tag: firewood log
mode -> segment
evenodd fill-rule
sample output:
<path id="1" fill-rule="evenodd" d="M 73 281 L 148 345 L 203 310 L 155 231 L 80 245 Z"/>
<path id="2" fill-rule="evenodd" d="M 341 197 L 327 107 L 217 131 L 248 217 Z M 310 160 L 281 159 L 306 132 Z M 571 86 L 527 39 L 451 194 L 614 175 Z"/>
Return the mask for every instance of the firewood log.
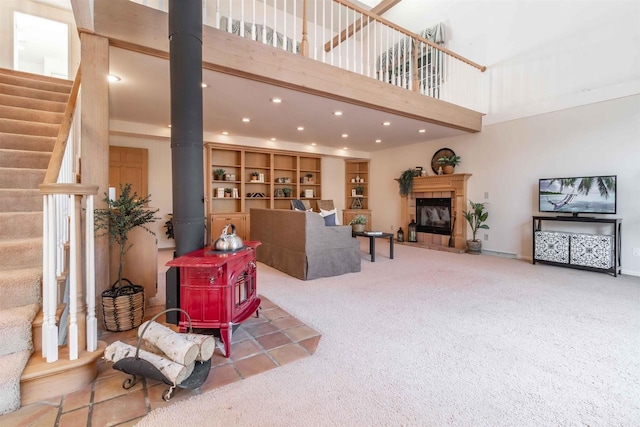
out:
<path id="1" fill-rule="evenodd" d="M 161 350 L 167 357 L 173 361 L 186 366 L 193 363 L 198 355 L 199 349 L 196 344 L 184 338 L 184 334 L 180 334 L 175 332 L 169 328 L 156 322 L 152 322 L 146 321 L 138 329 L 138 334 L 139 338 L 143 334 L 142 338 Z M 144 328 L 149 325 L 146 329 Z"/>
<path id="2" fill-rule="evenodd" d="M 180 364 L 155 354 L 140 349 L 138 357 L 147 361 L 155 367 L 170 381 L 175 385 L 179 384 L 190 375 L 193 370 L 193 362 L 190 369 Z M 105 360 L 114 362 L 130 357 L 135 358 L 136 354 L 136 347 L 124 343 L 120 341 L 116 341 L 105 348 L 104 355 Z"/>
<path id="3" fill-rule="evenodd" d="M 212 356 L 214 352 L 215 348 L 215 339 L 211 336 L 199 334 L 187 333 L 183 335 L 186 339 L 198 345 L 199 349 L 199 353 L 196 359 L 198 361 L 205 361 L 209 360 Z"/>

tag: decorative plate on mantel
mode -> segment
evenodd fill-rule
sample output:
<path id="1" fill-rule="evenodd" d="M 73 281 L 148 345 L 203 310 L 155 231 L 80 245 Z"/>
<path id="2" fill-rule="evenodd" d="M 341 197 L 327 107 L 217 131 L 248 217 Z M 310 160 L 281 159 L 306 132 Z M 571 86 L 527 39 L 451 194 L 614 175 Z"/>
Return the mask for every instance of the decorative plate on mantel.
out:
<path id="1" fill-rule="evenodd" d="M 431 162 L 431 166 L 433 171 L 437 176 L 438 172 L 438 168 L 442 165 L 439 164 L 437 160 L 442 157 L 449 157 L 455 155 L 454 151 L 448 148 L 442 148 L 435 152 L 435 153 L 432 158 Z"/>

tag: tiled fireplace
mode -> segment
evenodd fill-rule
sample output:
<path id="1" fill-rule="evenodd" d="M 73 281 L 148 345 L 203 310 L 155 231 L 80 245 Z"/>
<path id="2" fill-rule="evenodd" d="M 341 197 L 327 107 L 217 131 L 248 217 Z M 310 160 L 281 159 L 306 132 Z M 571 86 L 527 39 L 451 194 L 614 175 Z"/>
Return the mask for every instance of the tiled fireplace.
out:
<path id="1" fill-rule="evenodd" d="M 462 212 L 468 209 L 467 202 L 467 181 L 472 174 L 452 174 L 448 175 L 441 175 L 421 177 L 415 177 L 413 181 L 413 189 L 410 195 L 402 198 L 402 226 L 405 230 L 412 219 L 419 222 L 416 216 L 416 199 L 451 199 L 450 221 L 454 221 L 452 243 L 454 248 L 461 250 L 466 250 L 467 230 L 467 224 Z M 418 244 L 438 248 L 449 248 L 450 234 L 440 234 L 418 231 L 417 236 Z"/>

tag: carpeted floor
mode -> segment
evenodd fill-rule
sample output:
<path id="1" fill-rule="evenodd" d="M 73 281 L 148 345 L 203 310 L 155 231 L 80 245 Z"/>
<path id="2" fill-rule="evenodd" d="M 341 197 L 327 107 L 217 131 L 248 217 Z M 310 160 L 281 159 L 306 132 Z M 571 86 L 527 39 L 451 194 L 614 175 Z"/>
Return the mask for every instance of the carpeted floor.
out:
<path id="1" fill-rule="evenodd" d="M 303 282 L 259 264 L 258 291 L 324 335 L 314 356 L 150 413 L 139 426 L 191 425 L 196 426 L 319 426 L 390 425 L 421 426 L 460 425 L 465 426 L 640 425 L 640 278 L 624 276 L 616 278 L 604 274 L 567 269 L 490 256 L 459 255 L 397 245 L 395 260 L 388 260 L 385 247 L 371 264 L 364 253 L 361 273 Z"/>

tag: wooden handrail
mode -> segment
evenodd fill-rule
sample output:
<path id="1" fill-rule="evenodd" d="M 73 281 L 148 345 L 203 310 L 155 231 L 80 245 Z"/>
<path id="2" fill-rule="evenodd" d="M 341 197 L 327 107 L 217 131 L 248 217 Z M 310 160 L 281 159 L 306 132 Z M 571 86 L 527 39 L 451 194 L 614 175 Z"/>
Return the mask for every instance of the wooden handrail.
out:
<path id="1" fill-rule="evenodd" d="M 48 166 L 44 180 L 44 184 L 48 184 L 57 182 L 58 177 L 62 163 L 67 142 L 69 136 L 75 110 L 81 79 L 81 70 L 79 65 L 73 84 L 65 110 L 61 125 Z"/>
<path id="2" fill-rule="evenodd" d="M 377 15 L 371 13 L 353 4 L 347 2 L 347 0 L 331 0 L 353 10 L 369 17 L 369 18 L 379 22 L 419 42 L 424 43 L 463 62 L 476 68 L 482 72 L 486 71 L 486 67 L 478 64 L 434 43 L 427 39 L 417 35 Z M 325 52 L 331 50 L 325 44 Z"/>

